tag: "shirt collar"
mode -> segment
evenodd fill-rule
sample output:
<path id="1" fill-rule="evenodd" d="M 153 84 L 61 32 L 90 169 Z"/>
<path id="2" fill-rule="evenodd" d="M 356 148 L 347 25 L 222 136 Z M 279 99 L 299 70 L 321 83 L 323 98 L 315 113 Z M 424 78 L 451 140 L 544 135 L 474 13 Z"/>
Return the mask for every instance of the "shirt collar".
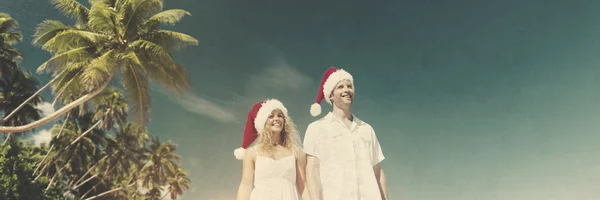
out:
<path id="1" fill-rule="evenodd" d="M 325 120 L 329 123 L 331 123 L 337 120 L 338 121 L 342 121 L 337 117 L 331 112 L 330 112 L 325 116 Z M 359 126 L 363 124 L 363 121 L 356 117 L 356 115 L 352 114 L 353 118 L 353 122 L 355 123 Z"/>

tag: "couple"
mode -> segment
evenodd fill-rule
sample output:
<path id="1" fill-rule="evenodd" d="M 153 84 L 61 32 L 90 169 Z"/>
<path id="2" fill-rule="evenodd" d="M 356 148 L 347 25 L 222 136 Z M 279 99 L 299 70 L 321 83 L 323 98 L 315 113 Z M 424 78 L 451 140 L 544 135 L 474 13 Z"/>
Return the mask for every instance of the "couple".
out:
<path id="1" fill-rule="evenodd" d="M 322 79 L 316 103 L 311 106 L 310 112 L 312 116 L 318 116 L 321 112 L 320 102 L 324 99 L 333 106 L 332 112 L 320 119 L 310 124 L 307 128 L 302 149 L 299 136 L 297 130 L 284 105 L 276 99 L 271 99 L 255 104 L 249 113 L 245 128 L 242 146 L 234 151 L 236 158 L 243 161 L 242 180 L 238 190 L 237 200 L 297 200 L 301 199 L 322 200 L 387 200 L 387 192 L 384 175 L 380 163 L 384 158 L 382 151 L 374 131 L 370 125 L 354 116 L 351 112 L 350 107 L 354 98 L 354 87 L 352 75 L 342 69 L 331 67 L 325 73 Z M 256 139 L 257 143 L 252 147 L 248 148 Z"/>

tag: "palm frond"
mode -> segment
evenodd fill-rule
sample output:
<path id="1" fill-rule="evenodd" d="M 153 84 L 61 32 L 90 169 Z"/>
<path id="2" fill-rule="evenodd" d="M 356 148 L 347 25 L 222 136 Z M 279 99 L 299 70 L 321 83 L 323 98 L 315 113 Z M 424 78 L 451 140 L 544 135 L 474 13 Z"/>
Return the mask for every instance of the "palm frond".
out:
<path id="1" fill-rule="evenodd" d="M 40 73 L 44 71 L 51 72 L 59 71 L 63 67 L 70 63 L 76 63 L 86 61 L 92 57 L 90 51 L 94 48 L 89 46 L 85 46 L 66 51 L 55 55 L 38 67 L 37 72 Z"/>
<path id="2" fill-rule="evenodd" d="M 10 18 L 10 15 L 8 13 L 0 12 L 0 18 Z"/>
<path id="3" fill-rule="evenodd" d="M 102 43 L 108 40 L 108 36 L 88 31 L 82 30 L 69 29 L 62 31 L 45 43 L 41 48 L 47 51 L 58 53 L 58 52 L 67 51 L 73 48 L 76 48 L 84 46 L 97 45 Z"/>
<path id="4" fill-rule="evenodd" d="M 115 54 L 116 50 L 109 50 L 99 57 L 93 60 L 89 65 L 85 67 L 82 76 L 82 83 L 81 83 L 84 87 L 85 92 L 89 92 L 94 90 L 103 85 L 109 80 L 116 71 L 116 59 Z"/>
<path id="5" fill-rule="evenodd" d="M 166 10 L 156 14 L 148 19 L 143 27 L 147 30 L 149 30 L 156 26 L 161 24 L 170 25 L 174 25 L 180 21 L 185 15 L 191 16 L 191 15 L 188 11 L 181 9 L 169 9 L 171 10 Z"/>
<path id="6" fill-rule="evenodd" d="M 113 33 L 116 25 L 114 20 L 116 13 L 113 9 L 111 9 L 107 3 L 99 1 L 94 1 L 90 10 L 89 22 L 87 23 L 89 27 L 99 32 L 107 34 L 109 33 Z"/>
<path id="7" fill-rule="evenodd" d="M 120 10 L 119 10 L 123 19 L 122 22 L 125 28 L 124 33 L 125 38 L 128 39 L 133 38 L 144 23 L 145 19 L 146 20 L 156 13 L 163 9 L 163 0 L 129 0 L 124 3 Z"/>
<path id="8" fill-rule="evenodd" d="M 55 20 L 44 20 L 44 21 L 36 26 L 36 31 L 34 34 L 33 44 L 38 46 L 42 46 L 43 45 L 51 39 L 64 30 L 73 29 L 73 27 L 67 26 L 62 23 L 62 22 Z"/>
<path id="9" fill-rule="evenodd" d="M 22 60 L 22 54 L 18 49 L 10 47 L 6 48 L 0 48 L 0 59 L 6 61 L 11 61 L 15 62 L 20 60 Z M 15 64 L 17 63 L 13 63 Z"/>
<path id="10" fill-rule="evenodd" d="M 10 32 L 15 29 L 19 26 L 19 23 L 13 18 L 9 15 L 5 13 L 0 13 L 0 33 Z"/>
<path id="11" fill-rule="evenodd" d="M 60 77 L 55 82 L 51 87 L 52 92 L 56 99 L 65 104 L 77 98 L 81 95 L 81 78 L 80 74 L 84 73 L 83 72 L 83 68 L 71 70 L 64 70 L 55 75 Z"/>
<path id="12" fill-rule="evenodd" d="M 185 47 L 190 45 L 194 45 L 194 46 L 198 45 L 198 40 L 193 37 L 186 34 L 173 31 L 165 30 L 160 30 L 150 33 L 142 38 L 146 40 L 150 41 L 159 45 L 165 49 L 169 52 L 171 52 L 175 50 L 179 50 Z"/>
<path id="13" fill-rule="evenodd" d="M 70 18 L 78 20 L 79 23 L 84 23 L 88 21 L 89 9 L 82 4 L 80 3 L 76 0 L 51 0 L 51 3 L 65 15 Z"/>
<path id="14" fill-rule="evenodd" d="M 122 70 L 122 77 L 121 81 L 127 94 L 131 106 L 131 110 L 135 118 L 135 122 L 144 125 L 148 122 L 149 118 L 150 108 L 150 97 L 148 89 L 148 81 L 144 74 L 140 71 L 138 66 L 141 64 L 132 52 L 127 58 L 129 60 Z"/>
<path id="15" fill-rule="evenodd" d="M 18 42 L 21 42 L 22 40 L 22 33 L 20 32 L 7 32 L 5 33 L 0 33 L 0 39 L 3 39 L 5 44 L 12 45 Z"/>
<path id="16" fill-rule="evenodd" d="M 191 85 L 186 70 L 181 67 L 172 59 L 171 55 L 160 46 L 152 42 L 144 40 L 137 40 L 130 45 L 143 64 L 142 66 L 151 80 L 156 81 L 163 86 L 170 89 L 176 89 L 179 93 L 191 91 Z"/>
<path id="17" fill-rule="evenodd" d="M 176 63 L 176 64 L 172 66 L 168 66 L 165 71 L 173 77 L 173 81 L 176 87 L 176 88 L 180 93 L 185 92 L 191 92 L 192 88 L 190 80 L 189 75 L 186 69 L 181 66 L 180 64 Z"/>

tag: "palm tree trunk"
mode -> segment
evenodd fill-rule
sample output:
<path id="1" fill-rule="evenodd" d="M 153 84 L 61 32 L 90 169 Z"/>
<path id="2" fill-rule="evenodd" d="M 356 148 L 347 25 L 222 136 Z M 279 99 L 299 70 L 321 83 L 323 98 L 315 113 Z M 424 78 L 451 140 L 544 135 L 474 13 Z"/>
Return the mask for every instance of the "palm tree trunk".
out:
<path id="1" fill-rule="evenodd" d="M 87 179 L 83 182 L 78 184 L 78 185 L 71 189 L 74 190 L 78 188 L 89 181 L 93 178 L 98 176 L 98 174 L 95 175 Z M 107 176 L 105 175 L 113 171 L 116 167 L 116 165 L 106 170 L 103 176 Z"/>
<path id="2" fill-rule="evenodd" d="M 105 192 L 92 197 L 90 197 L 84 200 L 90 200 L 98 198 L 111 193 L 121 190 L 134 185 L 136 183 L 134 182 L 129 185 L 125 186 L 110 190 Z"/>
<path id="3" fill-rule="evenodd" d="M 84 198 L 91 192 L 96 188 L 98 188 L 96 187 L 102 183 L 103 182 L 99 182 L 94 185 L 94 186 L 81 196 L 80 200 Z"/>
<path id="4" fill-rule="evenodd" d="M 66 146 L 68 147 L 64 149 L 66 150 L 67 149 L 72 145 L 73 145 L 79 140 L 90 132 L 99 125 L 102 121 L 103 120 L 100 120 L 96 123 L 86 131 L 83 133 L 77 138 L 68 146 Z"/>
<path id="5" fill-rule="evenodd" d="M 109 157 L 109 155 L 105 155 L 107 156 L 103 156 L 105 157 L 101 159 L 97 162 L 91 167 L 90 167 L 84 175 L 76 181 L 75 180 L 74 185 L 78 185 L 84 178 L 84 177 L 90 173 L 91 173 L 92 170 L 96 168 L 95 167 L 105 159 Z M 94 177 L 98 176 L 96 175 L 92 176 Z"/>
<path id="6" fill-rule="evenodd" d="M 52 145 L 48 152 L 40 162 L 37 166 L 33 173 L 34 174 L 36 174 L 38 169 L 39 169 L 40 165 L 41 167 L 43 163 L 49 154 L 52 149 L 53 149 L 54 145 Z"/>
<path id="7" fill-rule="evenodd" d="M 46 189 L 46 191 L 49 190 L 49 189 L 52 185 L 53 184 L 56 177 L 56 176 L 60 174 L 62 170 L 67 166 L 65 164 L 63 167 L 59 168 L 57 172 L 54 175 L 48 185 Z M 59 167 L 57 166 L 56 166 L 57 168 Z"/>
<path id="8" fill-rule="evenodd" d="M 90 177 L 84 181 L 85 182 L 80 183 L 72 188 L 72 190 L 74 190 L 78 188 L 84 184 L 88 182 L 94 178 L 98 176 L 96 175 L 94 175 Z"/>
<path id="9" fill-rule="evenodd" d="M 71 82 L 75 80 L 76 79 L 72 79 L 68 81 L 66 85 L 65 84 L 57 95 L 55 95 L 55 97 L 51 105 L 54 106 L 57 101 L 61 96 L 64 91 L 65 91 L 67 86 L 71 84 Z M 76 72 L 78 73 L 74 76 L 80 75 L 81 71 L 80 72 Z"/>
<path id="10" fill-rule="evenodd" d="M 49 190 L 49 189 L 52 185 L 55 179 L 58 174 L 57 172 L 52 178 L 48 185 L 46 189 L 46 191 Z"/>
<path id="11" fill-rule="evenodd" d="M 43 174 L 43 173 L 47 167 L 51 165 L 51 163 L 48 164 L 43 167 L 38 175 L 32 182 L 33 183 L 37 181 Z"/>
<path id="12" fill-rule="evenodd" d="M 7 144 L 6 143 L 9 139 L 11 135 L 12 134 L 7 134 L 7 136 L 3 144 Z"/>
<path id="13" fill-rule="evenodd" d="M 38 180 L 36 179 L 39 179 L 45 171 L 46 168 L 52 164 L 56 164 L 55 161 L 54 163 L 50 163 L 44 166 L 37 177 L 32 181 L 34 182 Z M 69 162 L 72 158 L 73 157 L 69 157 L 65 162 L 64 160 L 64 166 L 59 169 L 58 169 L 57 173 L 59 173 L 63 170 L 62 169 L 66 167 L 67 163 L 69 163 Z"/>
<path id="14" fill-rule="evenodd" d="M 165 195 L 163 195 L 163 197 L 159 199 L 161 200 L 165 198 L 169 193 L 170 195 L 170 192 L 166 192 L 168 193 L 165 193 Z"/>
<path id="15" fill-rule="evenodd" d="M 106 81 L 102 86 L 93 91 L 66 105 L 62 108 L 47 116 L 41 119 L 26 125 L 18 126 L 0 126 L 0 132 L 7 132 L 11 133 L 18 132 L 24 132 L 40 126 L 49 122 L 63 114 L 76 107 L 86 102 L 98 94 L 103 91 L 110 82 L 111 81 Z M 107 80 L 111 80 L 112 76 L 107 79 Z"/>
<path id="16" fill-rule="evenodd" d="M 58 79 L 59 76 L 57 76 L 54 78 L 49 82 L 41 88 L 35 93 L 27 99 L 22 103 L 15 109 L 9 114 L 4 118 L 0 120 L 0 124 L 1 123 L 5 121 L 11 117 L 24 106 L 30 101 L 54 82 Z"/>
<path id="17" fill-rule="evenodd" d="M 42 164 L 53 149 L 54 148 L 54 144 L 52 145 L 51 146 L 49 150 L 44 157 L 36 167 L 36 168 L 33 173 L 34 174 L 36 174 L 37 171 Z M 64 122 L 63 121 L 63 125 L 62 125 L 58 135 L 57 138 L 59 138 L 61 136 L 63 129 L 66 124 L 67 120 L 68 122 L 69 114 L 67 114 L 67 115 Z"/>

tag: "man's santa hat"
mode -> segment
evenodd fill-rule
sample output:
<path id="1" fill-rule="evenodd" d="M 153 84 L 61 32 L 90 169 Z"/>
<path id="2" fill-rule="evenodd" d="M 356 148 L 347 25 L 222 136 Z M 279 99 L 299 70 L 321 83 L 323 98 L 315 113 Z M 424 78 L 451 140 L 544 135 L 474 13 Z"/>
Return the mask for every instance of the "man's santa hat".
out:
<path id="1" fill-rule="evenodd" d="M 260 102 L 256 103 L 249 112 L 246 123 L 242 142 L 242 146 L 234 151 L 234 155 L 238 160 L 242 160 L 245 154 L 246 148 L 252 144 L 263 130 L 266 122 L 273 110 L 279 109 L 286 119 L 288 116 L 288 112 L 286 108 L 279 100 L 275 99 L 270 99 Z"/>
<path id="2" fill-rule="evenodd" d="M 340 81 L 345 80 L 349 80 L 353 85 L 353 78 L 351 74 L 342 69 L 338 69 L 334 67 L 329 67 L 325 72 L 322 78 L 317 98 L 315 103 L 311 105 L 310 109 L 310 113 L 313 117 L 317 116 L 321 113 L 321 109 L 320 102 L 324 99 L 330 104 L 332 104 L 330 100 L 331 94 L 335 87 Z"/>

